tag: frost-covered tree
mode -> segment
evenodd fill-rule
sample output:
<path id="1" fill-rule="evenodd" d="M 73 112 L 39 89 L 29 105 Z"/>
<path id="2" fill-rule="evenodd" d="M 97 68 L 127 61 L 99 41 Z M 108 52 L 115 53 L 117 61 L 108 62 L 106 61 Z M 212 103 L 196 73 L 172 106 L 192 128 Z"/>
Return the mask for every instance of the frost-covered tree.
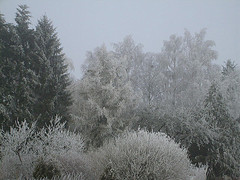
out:
<path id="1" fill-rule="evenodd" d="M 116 43 L 113 44 L 113 48 L 114 50 L 113 52 L 115 57 L 119 59 L 120 58 L 125 58 L 126 60 L 126 72 L 129 80 L 131 80 L 134 86 L 137 85 L 138 81 L 137 76 L 138 76 L 140 71 L 139 68 L 143 60 L 144 56 L 143 49 L 143 45 L 141 44 L 136 44 L 133 39 L 132 36 L 129 35 L 125 37 L 122 42 Z"/>
<path id="2" fill-rule="evenodd" d="M 229 60 L 228 60 L 223 67 L 222 72 L 223 76 L 220 83 L 221 91 L 226 101 L 228 110 L 231 116 L 235 119 L 239 118 L 240 116 L 239 107 L 240 109 L 240 70 L 238 66 L 233 62 Z"/>
<path id="3" fill-rule="evenodd" d="M 189 156 L 193 164 L 202 165 L 200 164 L 208 165 L 208 179 L 219 177 L 226 175 L 233 177 L 238 177 L 239 163 L 239 153 L 240 141 L 239 134 L 240 130 L 239 122 L 233 119 L 228 112 L 227 106 L 221 93 L 219 87 L 214 83 L 209 89 L 209 91 L 203 103 L 199 106 L 200 108 L 189 111 L 184 110 L 182 111 L 177 111 L 171 115 L 164 115 L 160 112 L 152 111 L 143 111 L 137 123 L 136 127 L 145 127 L 149 130 L 152 130 L 156 132 L 162 131 L 179 143 L 188 149 Z"/>
<path id="4" fill-rule="evenodd" d="M 164 78 L 161 69 L 162 71 L 161 65 L 158 61 L 158 55 L 153 53 L 146 53 L 142 62 L 141 66 L 139 66 L 139 69 L 140 73 L 138 73 L 138 86 L 141 90 L 143 95 L 144 105 L 145 103 L 148 108 L 158 107 L 159 103 L 160 99 L 161 101 L 162 90 Z M 159 80 L 161 79 L 162 81 Z"/>
<path id="5" fill-rule="evenodd" d="M 166 91 L 165 98 L 167 98 L 170 103 L 173 107 L 176 107 L 177 102 L 178 98 L 177 96 L 180 90 L 181 82 L 180 83 L 181 78 L 182 74 L 181 76 L 182 71 L 180 70 L 181 66 L 181 62 L 183 58 L 181 52 L 182 54 L 182 37 L 178 37 L 175 35 L 171 35 L 169 41 L 164 41 L 164 44 L 162 52 L 163 59 L 164 57 L 168 63 L 167 67 L 166 72 L 165 74 L 168 80 L 168 91 Z"/>
<path id="6" fill-rule="evenodd" d="M 128 76 L 133 85 L 135 91 L 140 91 L 143 96 L 144 103 L 143 107 L 147 108 L 151 107 L 161 110 L 163 114 L 173 114 L 176 109 L 185 109 L 189 110 L 193 108 L 198 108 L 208 89 L 212 80 L 219 76 L 221 71 L 219 67 L 212 65 L 212 61 L 217 58 L 217 52 L 213 48 L 215 44 L 213 41 L 205 39 L 206 34 L 206 30 L 204 29 L 198 33 L 192 34 L 186 29 L 183 36 L 172 35 L 169 40 L 164 41 L 162 49 L 160 53 L 143 53 L 142 46 L 141 44 L 135 44 L 131 36 L 127 36 L 122 42 L 114 44 L 114 55 L 117 57 L 125 57 L 127 60 L 127 70 Z"/>
<path id="7" fill-rule="evenodd" d="M 217 84 L 213 83 L 210 88 L 204 102 L 204 107 L 199 117 L 197 117 L 201 119 L 207 124 L 206 129 L 204 132 L 207 141 L 200 143 L 202 144 L 197 143 L 194 139 L 189 149 L 191 155 L 192 160 L 196 163 L 202 163 L 208 165 L 208 179 L 219 177 L 226 175 L 233 177 L 237 177 L 239 174 L 239 155 L 238 150 L 240 146 L 239 141 L 239 125 L 229 114 L 225 103 L 223 97 Z"/>
<path id="8" fill-rule="evenodd" d="M 221 76 L 221 69 L 211 63 L 217 57 L 217 53 L 213 50 L 214 42 L 209 40 L 205 40 L 206 31 L 203 30 L 193 35 L 186 30 L 183 36 L 172 35 L 168 41 L 164 41 L 163 47 L 161 53 L 152 55 L 147 52 L 140 67 L 142 75 L 138 84 L 139 89 L 143 92 L 143 100 L 148 99 L 145 103 L 143 110 L 140 111 L 139 116 L 140 116 L 139 120 L 136 124 L 136 126 L 146 127 L 155 131 L 163 131 L 176 140 L 188 147 L 188 146 L 193 138 L 190 133 L 198 129 L 193 125 L 197 123 L 193 117 L 195 113 L 201 109 L 204 99 L 212 80 L 217 79 Z M 147 107 L 146 102 L 150 102 L 154 104 L 155 110 Z M 198 128 L 204 130 L 205 124 L 203 123 L 202 128 Z M 202 122 L 198 122 L 200 126 Z"/>
<path id="9" fill-rule="evenodd" d="M 118 59 L 113 56 L 113 54 L 108 52 L 105 46 L 96 48 L 94 52 L 89 52 L 86 61 L 84 68 L 84 74 L 79 84 L 76 100 L 73 107 L 73 113 L 75 116 L 75 121 L 74 126 L 78 126 L 80 131 L 84 134 L 87 139 L 89 145 L 96 147 L 100 147 L 105 139 L 112 137 L 121 132 L 127 127 L 130 126 L 135 117 L 133 111 L 136 104 L 136 96 L 133 91 L 131 84 L 127 77 L 125 59 Z"/>
<path id="10" fill-rule="evenodd" d="M 212 83 L 212 84 L 209 89 L 208 93 L 205 99 L 204 105 L 205 113 L 209 116 L 206 118 L 210 118 L 206 121 L 208 121 L 212 124 L 218 127 L 225 128 L 223 127 L 227 127 L 230 125 L 229 122 L 231 118 L 226 108 L 226 105 L 223 98 L 221 93 L 219 89 L 219 87 L 216 83 Z"/>
<path id="11" fill-rule="evenodd" d="M 48 16 L 43 16 L 38 22 L 36 29 L 36 46 L 37 52 L 36 59 L 37 57 L 38 66 L 36 66 L 35 71 L 38 77 L 39 83 L 37 86 L 36 91 L 37 102 L 35 105 L 35 112 L 38 117 L 38 126 L 42 127 L 44 125 L 49 123 L 49 119 L 57 115 L 61 116 L 63 121 L 69 121 L 69 115 L 68 108 L 72 102 L 70 93 L 68 87 L 70 84 L 69 75 L 67 72 L 67 66 L 65 62 L 64 56 L 59 39 L 58 39 L 56 31 L 51 22 L 47 17 Z"/>
<path id="12" fill-rule="evenodd" d="M 217 69 L 211 64 L 212 60 L 217 59 L 217 53 L 212 49 L 215 44 L 214 42 L 209 40 L 205 40 L 206 31 L 203 30 L 193 36 L 189 31 L 185 30 L 184 36 L 180 36 L 172 35 L 168 41 L 164 41 L 163 47 L 160 56 L 159 60 L 161 64 L 165 67 L 162 71 L 164 79 L 158 79 L 165 82 L 165 86 L 162 86 L 162 92 L 166 92 L 163 95 L 164 99 L 162 100 L 163 106 L 169 106 L 168 109 L 173 110 L 180 107 L 190 108 L 195 107 L 204 96 L 207 90 L 210 85 L 211 80 L 215 78 L 218 74 Z"/>

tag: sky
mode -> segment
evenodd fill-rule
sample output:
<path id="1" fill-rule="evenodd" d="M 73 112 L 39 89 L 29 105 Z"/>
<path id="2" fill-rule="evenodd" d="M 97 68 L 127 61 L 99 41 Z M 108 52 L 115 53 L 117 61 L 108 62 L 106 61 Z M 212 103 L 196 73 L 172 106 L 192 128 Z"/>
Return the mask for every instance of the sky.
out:
<path id="1" fill-rule="evenodd" d="M 227 59 L 231 59 L 240 66 L 240 0 L 70 0 L 0 0 L 0 13 L 4 14 L 6 22 L 14 23 L 16 8 L 21 4 L 27 4 L 31 13 L 33 26 L 37 25 L 37 20 L 46 15 L 51 19 L 60 39 L 64 52 L 68 58 L 72 60 L 75 67 L 74 73 L 77 78 L 81 78 L 81 66 L 85 59 L 87 51 L 91 51 L 104 43 L 109 49 L 112 43 L 121 42 L 125 36 L 132 35 L 135 42 L 143 44 L 145 52 L 160 52 L 164 41 L 169 39 L 171 34 L 183 35 L 185 28 L 192 33 L 199 32 L 203 27 L 207 29 L 206 40 L 212 40 L 217 44 L 214 48 L 218 53 L 218 59 L 214 62 L 222 66 Z"/>

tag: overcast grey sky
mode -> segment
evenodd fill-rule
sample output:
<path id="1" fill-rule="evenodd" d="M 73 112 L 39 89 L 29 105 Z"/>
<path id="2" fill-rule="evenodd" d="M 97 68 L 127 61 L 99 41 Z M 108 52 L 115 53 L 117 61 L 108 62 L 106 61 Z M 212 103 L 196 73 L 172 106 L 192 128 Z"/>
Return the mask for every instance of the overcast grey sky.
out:
<path id="1" fill-rule="evenodd" d="M 54 25 L 57 29 L 58 34 L 67 57 L 71 58 L 74 63 L 76 76 L 80 77 L 80 68 L 85 58 L 86 52 L 105 43 L 109 48 L 112 42 L 121 42 L 126 35 L 132 35 L 136 43 L 140 43 L 144 45 L 144 51 L 159 52 L 161 51 L 163 40 L 167 40 L 171 34 L 183 35 L 184 29 L 188 29 L 191 33 L 198 32 L 203 28 L 207 28 L 207 34 L 206 39 L 214 40 L 216 44 L 215 48 L 218 52 L 218 59 L 216 63 L 221 64 L 228 59 L 232 59 L 240 66 L 240 0 L 70 0 L 0 0 L 0 12 L 5 15 L 6 22 L 14 22 L 16 9 L 19 4 L 27 4 L 30 8 L 33 25 L 36 25 L 38 19 L 45 14 L 52 20 Z"/>

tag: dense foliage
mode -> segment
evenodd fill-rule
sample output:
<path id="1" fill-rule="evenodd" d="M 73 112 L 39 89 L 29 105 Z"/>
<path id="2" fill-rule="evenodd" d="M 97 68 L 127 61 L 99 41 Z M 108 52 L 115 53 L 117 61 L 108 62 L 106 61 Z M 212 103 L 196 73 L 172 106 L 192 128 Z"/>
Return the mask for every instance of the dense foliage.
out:
<path id="1" fill-rule="evenodd" d="M 36 30 L 30 28 L 31 23 L 30 18 L 30 13 L 26 5 L 20 5 L 17 11 L 15 20 L 17 25 L 6 23 L 2 15 L 0 17 L 0 46 L 1 66 L 0 70 L 1 78 L 1 84 L 0 91 L 1 95 L 0 104 L 0 114 L 1 120 L 0 124 L 5 130 L 9 130 L 10 126 L 14 126 L 16 120 L 23 121 L 25 120 L 30 123 L 34 120 L 38 119 L 37 126 L 42 127 L 48 124 L 50 119 L 57 115 L 62 116 L 64 121 L 69 121 L 68 107 L 71 103 L 70 93 L 67 88 L 69 85 L 69 78 L 67 72 L 67 67 L 64 62 L 64 55 L 62 51 L 61 45 L 54 28 L 51 22 L 49 21 L 45 15 L 38 23 Z"/>
<path id="2" fill-rule="evenodd" d="M 119 180 L 124 179 L 136 179 L 140 180 L 149 179 L 163 179 L 161 180 L 174 179 L 185 180 L 189 179 L 194 173 L 191 166 L 190 160 L 188 158 L 186 149 L 181 149 L 175 142 L 162 133 L 149 133 L 149 132 L 140 130 L 136 132 L 128 132 L 120 137 L 116 138 L 114 142 L 109 143 L 105 144 L 96 153 L 96 169 L 100 171 L 99 173 L 102 179 L 110 180 L 111 179 Z"/>
<path id="3" fill-rule="evenodd" d="M 137 96 L 133 91 L 131 83 L 127 78 L 126 68 L 124 60 L 120 61 L 114 57 L 112 53 L 107 52 L 106 48 L 103 46 L 98 48 L 92 53 L 89 52 L 86 64 L 84 68 L 85 73 L 79 85 L 75 99 L 76 99 L 72 109 L 75 118 L 74 127 L 78 129 L 85 137 L 89 146 L 98 147 L 102 145 L 104 140 L 108 139 L 115 136 L 131 124 L 135 120 L 134 110 L 136 106 Z"/>
<path id="4" fill-rule="evenodd" d="M 214 41 L 206 40 L 206 29 L 192 35 L 187 29 L 182 36 L 171 35 L 169 39 L 163 42 L 163 46 L 159 53 L 143 52 L 143 45 L 135 43 L 131 36 L 125 37 L 122 42 L 114 43 L 111 52 L 103 45 L 88 53 L 82 68 L 82 77 L 78 80 L 70 81 L 68 67 L 69 60 L 64 54 L 55 28 L 45 14 L 39 21 L 34 29 L 31 23 L 31 16 L 26 5 L 20 5 L 16 12 L 15 24 L 6 23 L 4 16 L 0 14 L 0 125 L 2 129 L 0 139 L 0 166 L 1 170 L 0 179 L 33 178 L 43 178 L 52 177 L 56 179 L 70 178 L 75 179 L 169 179 L 187 179 L 191 176 L 197 180 L 206 178 L 210 180 L 227 176 L 232 179 L 240 177 L 240 70 L 238 65 L 229 59 L 222 67 L 213 63 L 217 56 Z M 51 173 L 46 169 L 52 169 Z"/>
<path id="5" fill-rule="evenodd" d="M 62 51 L 61 45 L 51 21 L 45 16 L 44 16 L 38 21 L 38 25 L 36 27 L 36 57 L 38 64 L 35 70 L 35 72 L 38 78 L 38 84 L 36 88 L 36 94 L 37 102 L 35 105 L 35 111 L 38 116 L 38 126 L 42 127 L 47 123 L 49 118 L 54 117 L 57 115 L 61 116 L 63 121 L 68 121 L 70 117 L 69 118 L 68 106 L 71 105 L 71 100 L 70 93 L 67 88 L 70 84 L 69 77 L 67 73 L 67 66 L 65 63 L 64 55 Z"/>
<path id="6" fill-rule="evenodd" d="M 240 162 L 238 150 L 240 145 L 239 141 L 240 137 L 239 133 L 240 129 L 239 121 L 236 119 L 240 117 L 239 111 L 240 99 L 239 83 L 240 81 L 240 71 L 234 62 L 229 59 L 222 68 L 212 63 L 217 57 L 217 52 L 213 50 L 214 42 L 209 40 L 205 40 L 206 31 L 204 30 L 192 35 L 186 30 L 183 36 L 172 35 L 168 41 L 164 41 L 163 47 L 161 53 L 144 53 L 140 44 L 136 45 L 129 35 L 122 42 L 114 44 L 113 51 L 107 52 L 105 47 L 99 47 L 94 52 L 89 54 L 83 67 L 84 69 L 82 79 L 74 84 L 75 93 L 73 94 L 75 101 L 72 107 L 73 127 L 77 124 L 86 129 L 77 129 L 83 133 L 90 133 L 96 136 L 85 136 L 94 147 L 99 147 L 105 141 L 114 136 L 114 130 L 109 122 L 115 122 L 111 119 L 116 116 L 118 122 L 124 122 L 131 120 L 123 129 L 137 129 L 140 127 L 157 132 L 162 131 L 179 143 L 188 149 L 188 153 L 192 163 L 199 166 L 200 164 L 208 165 L 208 179 L 212 179 L 226 175 L 234 178 L 239 176 L 239 166 Z M 129 83 L 131 90 L 125 91 L 120 91 L 122 96 L 126 98 L 119 99 L 117 85 L 122 79 L 124 83 Z M 128 113 L 120 114 L 113 110 L 122 109 L 127 108 Z M 137 101 L 133 107 L 131 103 L 136 96 L 131 95 L 133 91 L 137 96 Z M 115 69 L 120 69 L 124 74 L 120 75 Z M 93 142 L 96 141 L 101 144 L 97 145 Z M 109 116 L 112 111 L 114 116 Z M 87 125 L 83 127 L 83 122 Z"/>
<path id="7" fill-rule="evenodd" d="M 0 168 L 1 166 L 1 175 L 0 179 L 12 179 L 16 178 L 21 175 L 26 178 L 31 178 L 33 175 L 37 177 L 47 177 L 48 172 L 42 172 L 45 167 L 51 166 L 57 173 L 61 167 L 61 163 L 56 163 L 60 157 L 72 154 L 76 154 L 81 155 L 84 149 L 83 141 L 82 137 L 78 134 L 69 131 L 65 129 L 65 123 L 60 123 L 60 119 L 57 118 L 50 121 L 50 125 L 47 127 L 40 130 L 36 127 L 36 123 L 32 123 L 30 126 L 26 121 L 22 122 L 18 122 L 15 128 L 11 127 L 9 132 L 2 132 L 1 135 L 2 142 L 1 147 L 2 158 Z"/>
<path id="8" fill-rule="evenodd" d="M 84 144 L 81 135 L 69 131 L 64 128 L 64 124 L 60 123 L 60 119 L 53 119 L 48 127 L 40 130 L 36 128 L 36 123 L 29 125 L 26 121 L 19 123 L 16 128 L 11 128 L 9 132 L 1 132 L 2 143 L 1 148 L 2 156 L 0 168 L 0 179 L 14 179 L 49 178 L 64 179 L 64 177 L 70 177 L 74 179 L 80 178 L 85 180 L 100 179 L 110 179 L 109 174 L 113 173 L 114 179 L 144 179 L 148 178 L 157 179 L 170 179 L 187 179 L 207 176 L 204 169 L 200 168 L 195 168 L 191 165 L 190 160 L 187 155 L 186 149 L 183 149 L 171 139 L 162 133 L 150 133 L 146 131 L 126 132 L 122 135 L 117 137 L 115 141 L 111 141 L 105 144 L 95 152 L 84 153 Z"/>

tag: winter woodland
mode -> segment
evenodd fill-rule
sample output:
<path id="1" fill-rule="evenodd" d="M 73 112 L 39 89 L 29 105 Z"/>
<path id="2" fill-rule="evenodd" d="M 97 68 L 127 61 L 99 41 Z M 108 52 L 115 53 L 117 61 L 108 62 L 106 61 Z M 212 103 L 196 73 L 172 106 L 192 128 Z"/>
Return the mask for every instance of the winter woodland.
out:
<path id="1" fill-rule="evenodd" d="M 142 44 L 135 43 L 131 36 L 127 36 L 120 42 L 113 44 L 110 51 L 106 46 L 102 45 L 87 53 L 85 61 L 82 67 L 82 78 L 77 80 L 71 77 L 69 73 L 69 61 L 62 48 L 56 29 L 46 15 L 39 20 L 35 28 L 32 28 L 30 12 L 26 5 L 20 5 L 16 12 L 15 24 L 7 23 L 4 19 L 4 15 L 0 15 L 0 123 L 1 127 L 0 140 L 0 179 L 51 179 L 114 180 L 131 179 L 140 180 L 210 180 L 227 178 L 236 179 L 240 178 L 240 68 L 234 61 L 226 59 L 225 64 L 221 66 L 214 63 L 218 54 L 214 49 L 215 43 L 211 40 L 206 40 L 206 29 L 191 34 L 187 29 L 181 36 L 172 35 L 164 42 L 158 53 L 144 52 Z"/>

